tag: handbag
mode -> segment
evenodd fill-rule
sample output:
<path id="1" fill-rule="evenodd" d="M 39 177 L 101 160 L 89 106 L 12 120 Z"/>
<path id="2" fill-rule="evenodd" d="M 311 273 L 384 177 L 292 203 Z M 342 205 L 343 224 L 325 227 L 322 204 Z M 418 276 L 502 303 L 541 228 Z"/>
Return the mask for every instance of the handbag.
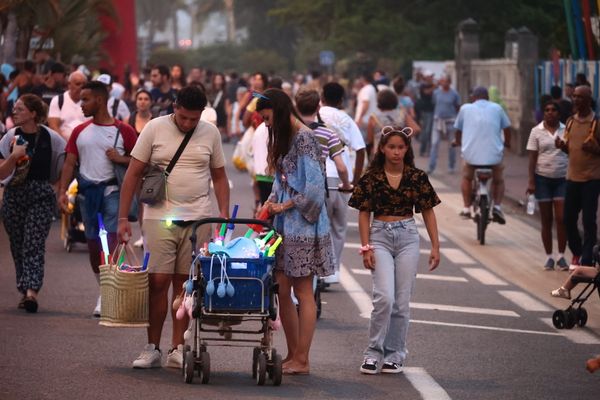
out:
<path id="1" fill-rule="evenodd" d="M 108 264 L 100 265 L 101 314 L 100 325 L 111 327 L 149 327 L 149 287 L 148 270 L 142 270 L 133 250 L 130 245 L 120 244 L 116 249 Z M 132 266 L 123 271 L 123 261 L 125 254 Z"/>
<path id="2" fill-rule="evenodd" d="M 127 169 L 127 166 L 119 163 L 113 163 L 114 173 L 118 183 L 119 189 L 121 189 Z M 128 219 L 131 223 L 137 221 L 138 215 L 138 200 L 134 193 L 128 214 Z M 117 126 L 117 131 L 115 139 L 113 146 L 116 149 L 119 136 L 120 132 L 121 125 L 119 123 Z"/>
<path id="3" fill-rule="evenodd" d="M 171 172 L 194 132 L 194 130 L 190 130 L 186 135 L 166 169 L 163 168 L 156 164 L 151 164 L 142 180 L 142 186 L 139 198 L 140 202 L 150 205 L 155 205 L 167 199 L 167 192 L 166 188 L 167 182 L 167 178 Z"/>

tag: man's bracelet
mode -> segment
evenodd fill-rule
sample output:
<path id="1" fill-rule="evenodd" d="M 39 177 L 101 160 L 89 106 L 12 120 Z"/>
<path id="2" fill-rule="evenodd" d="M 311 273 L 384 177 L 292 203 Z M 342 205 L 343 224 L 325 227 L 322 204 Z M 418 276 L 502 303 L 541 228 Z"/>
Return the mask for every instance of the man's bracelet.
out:
<path id="1" fill-rule="evenodd" d="M 359 254 L 363 254 L 374 249 L 374 247 L 372 245 L 368 244 L 365 245 L 359 248 Z"/>
<path id="2" fill-rule="evenodd" d="M 126 217 L 121 217 L 123 218 L 118 218 L 119 222 L 121 220 L 130 220 Z"/>

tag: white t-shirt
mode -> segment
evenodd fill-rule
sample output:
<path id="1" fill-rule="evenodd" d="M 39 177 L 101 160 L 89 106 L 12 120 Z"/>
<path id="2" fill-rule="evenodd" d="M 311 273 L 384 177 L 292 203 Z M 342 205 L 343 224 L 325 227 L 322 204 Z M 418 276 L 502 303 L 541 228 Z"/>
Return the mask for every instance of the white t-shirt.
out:
<path id="1" fill-rule="evenodd" d="M 61 123 L 60 128 L 64 137 L 68 140 L 74 128 L 90 119 L 84 116 L 80 106 L 80 102 L 74 103 L 67 90 L 63 95 L 63 103 L 62 108 L 59 108 L 59 96 L 56 96 L 51 100 L 49 108 L 48 118 L 55 118 L 60 119 Z"/>
<path id="2" fill-rule="evenodd" d="M 254 169 L 254 174 L 268 176 L 269 174 L 267 173 L 268 165 L 267 157 L 268 155 L 268 129 L 265 123 L 263 121 L 255 130 L 252 139 L 252 147 L 254 163 L 253 165 Z"/>
<path id="3" fill-rule="evenodd" d="M 190 221 L 212 216 L 212 206 L 209 195 L 211 174 L 210 168 L 220 168 L 225 166 L 225 159 L 221 143 L 221 134 L 214 125 L 200 120 L 190 140 L 167 179 L 167 189 L 168 199 L 154 206 L 144 205 L 144 219 L 155 220 L 164 220 L 168 219 Z M 166 169 L 185 136 L 176 126 L 170 114 L 149 121 L 140 134 L 131 155 L 138 160 L 145 163 L 156 164 Z"/>
<path id="4" fill-rule="evenodd" d="M 217 118 L 217 114 L 214 108 L 207 106 L 206 106 L 201 115 L 201 120 L 207 122 L 211 123 L 211 124 L 216 126 Z"/>
<path id="5" fill-rule="evenodd" d="M 567 154 L 555 146 L 555 137 L 564 138 L 565 125 L 561 123 L 554 135 L 544 127 L 543 121 L 531 130 L 526 149 L 538 152 L 538 156 L 535 171 L 536 174 L 549 178 L 566 178 L 568 163 L 568 158 Z"/>
<path id="6" fill-rule="evenodd" d="M 119 100 L 117 107 L 117 111 L 116 115 L 113 114 L 114 104 L 117 98 L 111 97 L 107 101 L 107 106 L 109 114 L 114 118 L 127 122 L 130 116 L 130 111 L 126 104 L 124 100 Z"/>
<path id="7" fill-rule="evenodd" d="M 343 142 L 353 151 L 357 151 L 366 148 L 364 139 L 357 125 L 349 115 L 343 111 L 333 107 L 328 106 L 324 106 L 319 109 L 319 116 L 327 126 L 335 131 Z M 326 171 L 327 177 L 331 177 L 335 178 L 339 177 L 335 164 L 329 157 L 326 161 Z M 349 176 L 349 181 L 353 180 L 353 166 L 350 162 L 350 156 L 348 151 L 342 152 L 342 159 L 348 170 Z"/>
<path id="8" fill-rule="evenodd" d="M 359 91 L 357 97 L 357 105 L 355 117 L 357 118 L 363 110 L 363 104 L 364 100 L 369 102 L 368 107 L 361 120 L 362 124 L 366 127 L 370 116 L 377 108 L 377 92 L 375 89 L 374 85 L 369 83 L 362 87 Z M 357 119 L 354 120 L 358 123 L 359 122 Z"/>

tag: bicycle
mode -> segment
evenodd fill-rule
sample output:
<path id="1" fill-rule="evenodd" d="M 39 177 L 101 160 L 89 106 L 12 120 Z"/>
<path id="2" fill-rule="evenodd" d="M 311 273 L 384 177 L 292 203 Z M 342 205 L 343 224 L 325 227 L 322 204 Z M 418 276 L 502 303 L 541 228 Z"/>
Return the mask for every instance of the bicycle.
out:
<path id="1" fill-rule="evenodd" d="M 477 239 L 481 245 L 485 245 L 485 233 L 487 226 L 492 220 L 491 216 L 492 204 L 489 182 L 492 177 L 492 169 L 486 166 L 475 166 L 474 178 L 472 182 L 472 197 L 473 219 L 477 226 Z"/>

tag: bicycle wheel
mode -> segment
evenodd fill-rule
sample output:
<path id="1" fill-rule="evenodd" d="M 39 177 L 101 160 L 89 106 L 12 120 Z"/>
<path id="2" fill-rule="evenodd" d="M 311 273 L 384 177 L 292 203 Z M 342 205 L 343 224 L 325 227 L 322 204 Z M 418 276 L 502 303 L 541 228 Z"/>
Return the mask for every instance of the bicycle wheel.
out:
<path id="1" fill-rule="evenodd" d="M 477 233 L 478 239 L 481 245 L 485 245 L 485 232 L 489 219 L 489 207 L 488 200 L 486 196 L 480 196 L 479 203 L 479 219 L 477 225 Z"/>

